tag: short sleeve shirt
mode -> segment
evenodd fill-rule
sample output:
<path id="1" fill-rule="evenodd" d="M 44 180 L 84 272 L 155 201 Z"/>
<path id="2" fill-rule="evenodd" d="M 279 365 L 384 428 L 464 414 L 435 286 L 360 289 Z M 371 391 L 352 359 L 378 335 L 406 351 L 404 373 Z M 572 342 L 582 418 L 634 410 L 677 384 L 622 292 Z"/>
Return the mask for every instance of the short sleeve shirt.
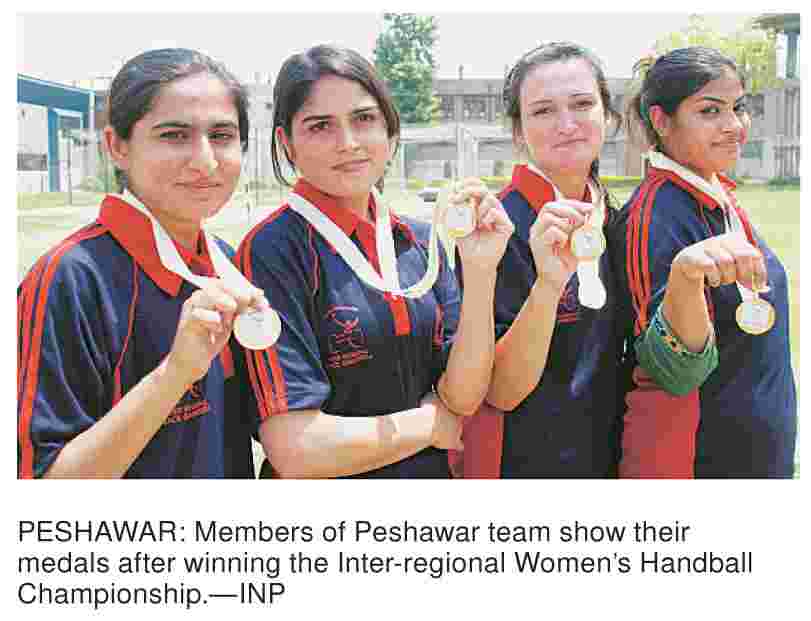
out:
<path id="1" fill-rule="evenodd" d="M 173 343 L 182 305 L 196 288 L 162 266 L 158 257 L 149 220 L 129 204 L 115 196 L 105 197 L 97 220 L 64 240 L 40 259 L 20 284 L 18 291 L 18 475 L 23 478 L 42 477 L 66 444 L 105 416 L 127 392 L 164 360 Z M 124 476 L 135 478 L 212 478 L 253 476 L 248 406 L 239 394 L 231 349 L 227 347 L 213 362 L 207 374 L 189 388 Z M 204 240 L 201 236 L 202 251 L 196 255 L 178 245 L 183 258 L 196 273 L 213 274 Z M 218 241 L 225 252 L 232 252 L 225 244 Z"/>
<path id="2" fill-rule="evenodd" d="M 259 423 L 272 415 L 294 415 L 296 410 L 320 410 L 327 414 L 345 416 L 380 416 L 418 407 L 422 398 L 435 386 L 445 368 L 458 321 L 461 297 L 452 271 L 443 258 L 436 284 L 423 297 L 412 299 L 382 293 L 365 285 L 333 247 L 299 214 L 285 204 L 247 234 L 237 253 L 237 265 L 256 286 L 261 287 L 282 320 L 282 333 L 276 344 L 266 350 L 250 354 L 248 359 L 252 383 L 259 406 Z M 392 227 L 399 279 L 403 289 L 422 279 L 428 264 L 429 225 L 416 220 L 392 217 Z M 374 226 L 337 205 L 333 199 L 302 179 L 293 190 L 321 210 L 346 234 L 379 273 Z M 357 476 L 391 478 L 449 477 L 446 451 L 428 447 L 410 458 Z"/>

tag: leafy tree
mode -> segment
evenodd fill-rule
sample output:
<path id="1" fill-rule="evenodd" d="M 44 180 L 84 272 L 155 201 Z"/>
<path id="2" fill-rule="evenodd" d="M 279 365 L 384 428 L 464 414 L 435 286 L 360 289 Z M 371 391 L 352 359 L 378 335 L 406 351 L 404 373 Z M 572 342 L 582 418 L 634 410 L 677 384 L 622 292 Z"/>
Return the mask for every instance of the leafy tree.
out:
<path id="1" fill-rule="evenodd" d="M 438 27 L 433 16 L 420 16 L 410 13 L 384 13 L 385 30 L 378 36 L 374 52 L 374 63 L 381 76 L 388 84 L 403 121 L 407 123 L 424 123 L 432 121 L 438 116 L 439 106 L 438 98 L 433 96 L 433 71 L 435 66 L 433 47 L 438 38 L 437 31 Z"/>
<path id="2" fill-rule="evenodd" d="M 777 77 L 776 54 L 776 32 L 758 29 L 750 19 L 744 27 L 730 34 L 722 34 L 713 29 L 702 15 L 691 15 L 687 26 L 681 30 L 667 35 L 656 42 L 655 47 L 657 54 L 662 54 L 673 49 L 697 45 L 715 48 L 734 59 L 746 77 L 747 89 L 753 93 L 778 86 L 781 80 Z"/>

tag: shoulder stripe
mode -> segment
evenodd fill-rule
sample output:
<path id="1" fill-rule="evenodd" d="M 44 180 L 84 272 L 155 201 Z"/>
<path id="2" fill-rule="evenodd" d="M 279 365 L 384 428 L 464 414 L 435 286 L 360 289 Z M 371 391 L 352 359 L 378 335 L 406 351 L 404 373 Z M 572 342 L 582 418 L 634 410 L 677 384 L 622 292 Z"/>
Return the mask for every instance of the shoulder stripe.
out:
<path id="1" fill-rule="evenodd" d="M 649 258 L 648 252 L 650 225 L 655 196 L 661 186 L 665 183 L 666 179 L 662 178 L 648 178 L 642 185 L 631 206 L 628 224 L 630 230 L 627 236 L 626 259 L 626 271 L 634 309 L 636 317 L 634 327 L 635 335 L 640 334 L 647 325 L 647 308 L 651 295 L 651 284 Z"/>
<path id="2" fill-rule="evenodd" d="M 33 478 L 34 449 L 30 436 L 30 425 L 36 393 L 40 358 L 40 352 L 49 288 L 60 260 L 68 251 L 81 242 L 108 233 L 108 228 L 102 225 L 93 224 L 79 231 L 65 240 L 50 253 L 46 269 L 40 274 L 42 282 L 35 306 L 32 336 L 26 358 L 22 361 L 27 377 L 21 390 L 22 394 L 19 404 L 18 437 L 20 448 L 18 471 L 18 478 Z"/>
<path id="3" fill-rule="evenodd" d="M 28 359 L 30 348 L 30 343 L 33 326 L 32 318 L 34 305 L 41 281 L 42 273 L 47 265 L 47 256 L 44 256 L 35 264 L 21 285 L 18 295 L 18 363 L 17 371 L 18 389 L 18 404 L 22 398 L 22 387 L 24 383 L 27 369 L 23 362 Z"/>
<path id="4" fill-rule="evenodd" d="M 262 421 L 270 415 L 287 409 L 286 392 L 282 372 L 274 346 L 266 350 L 254 351 L 246 351 L 246 359 L 250 379 L 258 405 L 260 416 Z M 249 280 L 253 281 L 251 259 L 251 247 L 258 232 L 289 209 L 285 204 L 251 230 L 241 243 L 236 256 L 237 265 Z M 270 365 L 273 380 L 269 376 L 267 370 Z M 267 356 L 268 363 L 266 366 L 264 356 Z"/>

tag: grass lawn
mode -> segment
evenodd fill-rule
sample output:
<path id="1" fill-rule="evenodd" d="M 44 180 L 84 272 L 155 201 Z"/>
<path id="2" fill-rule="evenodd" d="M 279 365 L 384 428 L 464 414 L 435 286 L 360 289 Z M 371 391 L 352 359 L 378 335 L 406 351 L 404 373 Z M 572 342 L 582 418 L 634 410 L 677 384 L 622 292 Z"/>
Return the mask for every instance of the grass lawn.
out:
<path id="1" fill-rule="evenodd" d="M 17 193 L 17 211 L 24 210 L 54 207 L 61 207 L 69 204 L 69 196 L 67 192 L 50 192 L 46 193 Z M 100 204 L 99 203 L 105 194 L 79 191 L 73 191 L 71 200 L 73 206 L 87 206 Z"/>

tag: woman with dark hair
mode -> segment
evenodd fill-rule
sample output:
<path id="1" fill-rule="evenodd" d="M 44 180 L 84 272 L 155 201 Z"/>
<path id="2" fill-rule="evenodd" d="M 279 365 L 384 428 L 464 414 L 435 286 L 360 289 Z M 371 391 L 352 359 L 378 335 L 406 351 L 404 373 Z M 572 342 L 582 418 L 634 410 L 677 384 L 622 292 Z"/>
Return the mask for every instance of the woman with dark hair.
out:
<path id="1" fill-rule="evenodd" d="M 713 48 L 693 47 L 672 50 L 655 61 L 636 66 L 647 69 L 639 91 L 629 102 L 629 130 L 641 127 L 650 146 L 646 177 L 621 213 L 608 245 L 618 279 L 628 344 L 628 374 L 633 377 L 624 420 L 623 453 L 619 474 L 628 477 L 792 477 L 796 429 L 796 396 L 789 347 L 787 278 L 781 263 L 752 225 L 733 193 L 736 184 L 725 174 L 733 169 L 751 124 L 745 105 L 744 82 L 734 62 Z"/>
<path id="2" fill-rule="evenodd" d="M 279 152 L 299 176 L 286 204 L 249 233 L 238 250 L 238 263 L 245 274 L 264 289 L 282 317 L 283 331 L 276 346 L 248 355 L 249 370 L 260 412 L 259 436 L 274 472 L 282 477 L 448 478 L 449 470 L 446 449 L 459 448 L 460 416 L 475 411 L 483 399 L 492 366 L 492 299 L 496 268 L 513 228 L 497 200 L 476 183 L 468 183 L 455 199 L 476 201 L 475 231 L 458 242 L 462 265 L 473 281 L 461 303 L 453 272 L 439 253 L 434 226 L 391 215 L 375 186 L 396 150 L 401 123 L 387 90 L 372 66 L 355 51 L 323 44 L 286 59 L 274 88 L 273 166 L 278 180 L 287 184 Z"/>
<path id="3" fill-rule="evenodd" d="M 226 256 L 230 248 L 201 231 L 201 221 L 223 207 L 236 187 L 248 134 L 247 99 L 241 86 L 223 66 L 196 51 L 181 49 L 147 51 L 125 63 L 111 84 L 108 103 L 109 124 L 104 131 L 105 144 L 116 167 L 121 194 L 105 196 L 97 220 L 67 238 L 40 259 L 18 288 L 18 476 L 23 477 L 253 477 L 250 433 L 239 417 L 238 394 L 229 399 L 235 362 L 227 345 L 236 313 L 250 308 L 263 309 L 268 305 L 261 292 L 245 282 Z"/>
<path id="4" fill-rule="evenodd" d="M 621 342 L 615 328 L 613 277 L 607 257 L 600 257 L 605 244 L 602 229 L 614 216 L 611 201 L 599 178 L 599 156 L 610 123 L 618 121 L 599 60 L 590 51 L 572 42 L 551 42 L 526 53 L 508 73 L 504 87 L 505 111 L 511 122 L 514 142 L 529 163 L 515 166 L 511 183 L 499 195 L 516 228 L 498 270 L 495 303 L 496 353 L 487 402 L 505 412 L 476 416 L 465 424 L 464 476 L 518 478 L 611 477 L 616 470 L 620 395 L 618 385 Z"/>

